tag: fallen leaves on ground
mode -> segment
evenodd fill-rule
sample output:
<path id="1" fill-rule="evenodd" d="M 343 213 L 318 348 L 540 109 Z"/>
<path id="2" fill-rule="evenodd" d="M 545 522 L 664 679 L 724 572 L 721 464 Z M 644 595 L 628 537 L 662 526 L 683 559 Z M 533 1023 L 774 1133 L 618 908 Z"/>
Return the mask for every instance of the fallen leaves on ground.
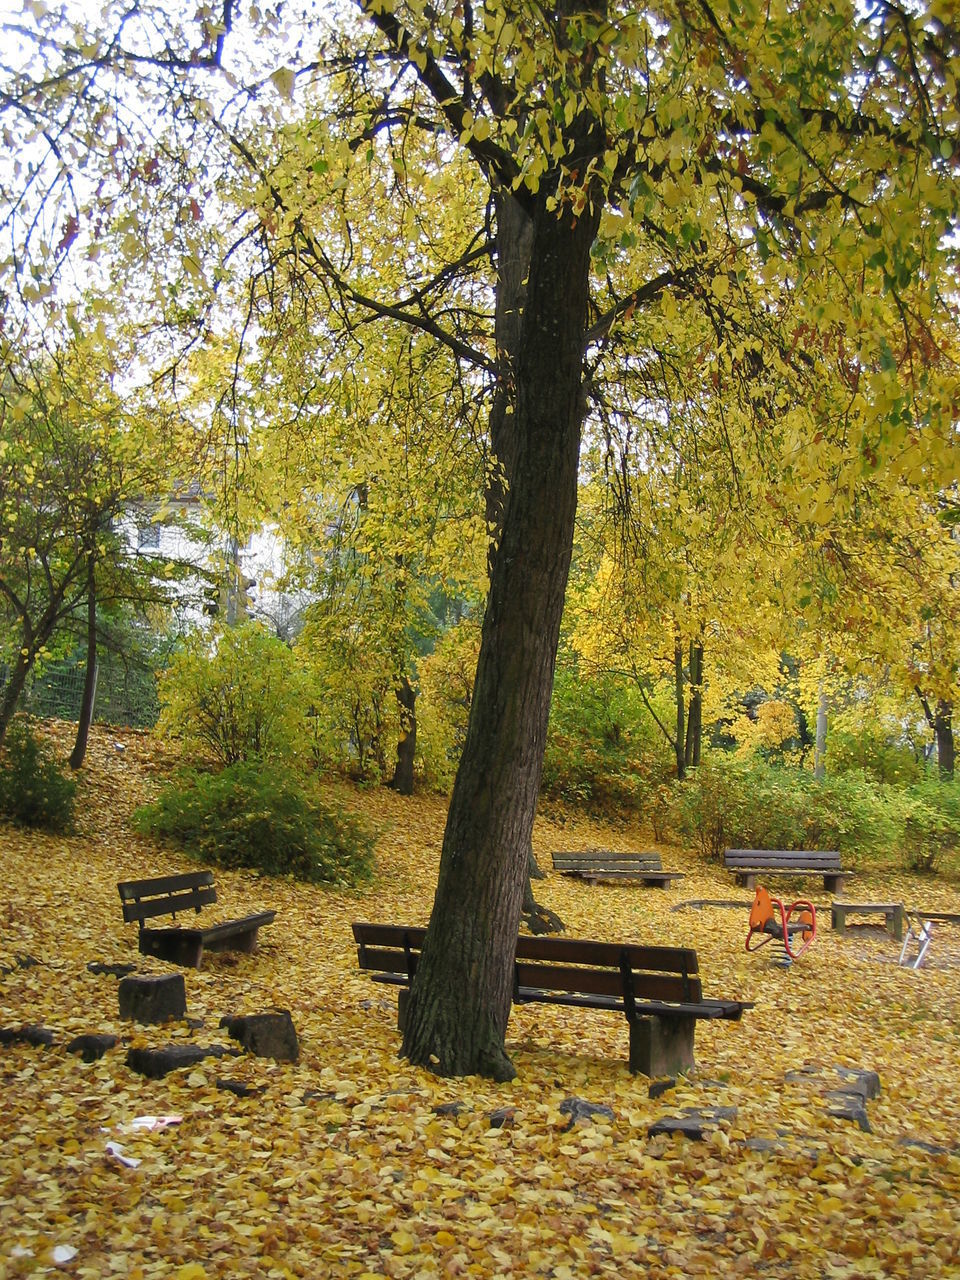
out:
<path id="1" fill-rule="evenodd" d="M 569 935 L 697 947 L 707 994 L 755 1001 L 740 1023 L 699 1023 L 695 1071 L 657 1099 L 649 1096 L 650 1081 L 627 1071 L 627 1028 L 619 1015 L 533 1005 L 513 1010 L 507 1041 L 520 1075 L 509 1085 L 437 1078 L 398 1059 L 395 993 L 359 973 L 349 927 L 354 918 L 424 923 L 429 915 L 444 819 L 443 802 L 338 786 L 329 795 L 380 828 L 377 881 L 360 891 L 338 892 L 239 873 L 217 873 L 220 918 L 268 906 L 278 910 L 255 955 L 213 954 L 200 971 L 185 970 L 189 1023 L 147 1028 L 118 1020 L 116 978 L 86 967 L 135 961 L 149 973 L 173 968 L 137 955 L 135 928 L 122 925 L 116 881 L 189 868 L 187 861 L 132 833 L 128 815 L 157 785 L 164 759 L 147 735 L 96 733 L 82 784 L 80 833 L 65 839 L 1 828 L 0 1027 L 43 1026 L 55 1032 L 55 1045 L 0 1047 L 4 1105 L 0 1119 L 0 1272 L 14 1277 L 53 1272 L 86 1277 L 368 1277 L 427 1280 L 433 1277 L 751 1276 L 847 1278 L 958 1274 L 955 1206 L 960 1196 L 960 925 L 937 925 L 927 966 L 917 972 L 897 967 L 900 945 L 870 926 L 835 935 L 825 912 L 813 949 L 788 972 L 773 965 L 774 945 L 754 956 L 744 953 L 749 893 L 687 851 L 663 847 L 664 866 L 687 874 L 669 890 L 581 884 L 551 874 L 536 891 L 566 921 Z M 220 1017 L 278 1007 L 290 1009 L 302 1046 L 297 1065 L 244 1056 L 210 1059 L 158 1081 L 145 1080 L 124 1065 L 130 1046 L 225 1043 Z M 862 871 L 844 896 L 957 912 L 960 896 L 956 882 Z M 883 1090 L 867 1107 L 871 1132 L 830 1114 L 809 1065 L 876 1070 Z M 642 831 L 617 829 L 571 814 L 538 822 L 534 847 L 548 868 L 550 849 L 588 847 L 649 848 Z M 737 1109 L 698 1142 L 646 1132 L 662 1116 L 716 1107 Z M 119 1044 L 90 1065 L 63 1048 L 75 1035 L 113 1033 Z M 571 1097 L 612 1109 L 574 1124 L 560 1105 Z M 699 899 L 742 901 L 742 909 L 673 906 Z M 796 888 L 824 906 L 829 898 L 808 880 Z M 243 1097 L 217 1084 L 249 1088 Z"/>

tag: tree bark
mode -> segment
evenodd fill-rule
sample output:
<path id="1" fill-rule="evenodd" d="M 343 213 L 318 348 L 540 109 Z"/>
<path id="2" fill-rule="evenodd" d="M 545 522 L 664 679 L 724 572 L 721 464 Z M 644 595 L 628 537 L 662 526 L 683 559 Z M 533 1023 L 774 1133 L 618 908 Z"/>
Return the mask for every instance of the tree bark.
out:
<path id="1" fill-rule="evenodd" d="M 685 768 L 697 767 L 700 763 L 702 734 L 702 692 L 704 647 L 702 641 L 691 641 L 689 649 L 689 675 L 690 695 L 687 719 L 684 758 Z"/>
<path id="2" fill-rule="evenodd" d="M 949 781 L 953 779 L 955 766 L 955 747 L 952 726 L 952 704 L 949 700 L 938 700 L 934 726 L 937 745 L 938 765 L 938 773 L 941 781 Z"/>
<path id="3" fill-rule="evenodd" d="M 826 691 L 821 684 L 818 696 L 818 700 L 814 762 L 814 777 L 819 780 L 824 780 L 826 767 L 826 754 L 828 723 L 828 703 Z"/>
<path id="4" fill-rule="evenodd" d="M 914 687 L 920 701 L 927 721 L 935 736 L 938 762 L 938 775 L 941 781 L 951 781 L 955 770 L 955 747 L 952 726 L 952 701 L 941 698 L 937 700 L 936 711 L 932 708 L 928 699 L 918 685 Z"/>
<path id="5" fill-rule="evenodd" d="M 564 595 L 572 551 L 583 408 L 582 377 L 591 247 L 597 226 L 600 201 L 576 220 L 569 211 L 547 212 L 543 190 L 534 213 L 529 273 L 515 371 L 515 452 L 498 550 L 493 563 L 470 720 L 448 814 L 435 901 L 407 1008 L 402 1053 L 412 1061 L 448 1075 L 480 1074 L 503 1080 L 516 1074 L 505 1050 L 505 1033 L 511 1005 L 513 965 L 543 754 Z"/>
<path id="6" fill-rule="evenodd" d="M 95 575 L 96 553 L 91 552 L 88 559 L 87 580 L 87 606 L 86 669 L 75 743 L 69 761 L 70 770 L 78 770 L 83 765 L 95 705 L 97 674 L 97 601 Z"/>
<path id="7" fill-rule="evenodd" d="M 676 714 L 676 731 L 674 741 L 674 747 L 678 780 L 683 780 L 686 773 L 685 740 L 686 711 L 685 706 L 683 664 L 683 650 L 679 633 L 675 636 L 674 655 L 674 671 Z"/>
<path id="8" fill-rule="evenodd" d="M 414 763 L 415 759 L 417 727 L 415 707 L 417 694 L 405 675 L 395 691 L 400 710 L 401 736 L 397 744 L 395 769 L 389 787 L 402 795 L 412 795 L 414 788 Z"/>

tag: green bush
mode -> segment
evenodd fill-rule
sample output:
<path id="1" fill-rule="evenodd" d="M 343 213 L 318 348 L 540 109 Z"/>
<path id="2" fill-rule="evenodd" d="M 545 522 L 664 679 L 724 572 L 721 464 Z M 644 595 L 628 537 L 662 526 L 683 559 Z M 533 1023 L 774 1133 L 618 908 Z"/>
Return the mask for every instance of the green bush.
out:
<path id="1" fill-rule="evenodd" d="M 574 665 L 558 669 L 554 688 L 541 785 L 541 794 L 573 804 L 582 805 L 595 812 L 638 815 L 650 810 L 654 796 L 674 765 L 664 746 L 636 689 L 626 681 L 605 674 L 588 681 Z"/>
<path id="2" fill-rule="evenodd" d="M 952 782 L 947 783 L 932 779 L 915 784 L 903 794 L 903 803 L 906 810 L 903 845 L 905 865 L 911 870 L 927 873 L 933 873 L 940 870 L 945 857 L 960 849 L 960 783 Z"/>
<path id="3" fill-rule="evenodd" d="M 59 833 L 67 831 L 72 827 L 76 782 L 64 772 L 49 746 L 39 740 L 25 721 L 16 719 L 8 730 L 0 763 L 0 813 L 24 825 Z"/>
<path id="4" fill-rule="evenodd" d="M 239 763 L 214 774 L 186 771 L 151 804 L 136 811 L 133 820 L 143 833 L 169 838 L 199 860 L 228 868 L 253 868 L 272 875 L 287 875 L 310 882 L 354 884 L 372 875 L 374 836 L 352 815 L 331 811 L 288 775 L 281 776 L 262 763 Z"/>
<path id="5" fill-rule="evenodd" d="M 242 626 L 223 629 L 212 648 L 205 638 L 197 635 L 173 660 L 161 677 L 159 693 L 162 706 L 159 729 L 182 738 L 187 753 L 210 755 L 224 766 L 252 760 L 281 760 L 289 764 L 308 752 L 307 712 L 310 705 L 310 691 L 295 657 L 284 643 L 253 622 Z"/>
<path id="6" fill-rule="evenodd" d="M 862 775 L 853 772 L 819 781 L 808 772 L 767 763 L 755 756 L 746 760 L 713 752 L 683 783 L 675 784 L 672 808 L 677 834 L 694 842 L 705 856 L 719 860 L 725 847 L 768 848 L 834 848 L 853 857 L 887 855 L 902 843 L 905 817 L 894 796 Z"/>

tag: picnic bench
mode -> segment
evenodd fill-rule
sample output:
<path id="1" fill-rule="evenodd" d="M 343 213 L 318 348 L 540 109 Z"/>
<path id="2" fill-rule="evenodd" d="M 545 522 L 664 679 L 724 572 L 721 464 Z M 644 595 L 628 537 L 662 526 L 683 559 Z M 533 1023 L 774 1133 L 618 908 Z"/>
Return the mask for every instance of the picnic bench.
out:
<path id="1" fill-rule="evenodd" d="M 217 896 L 212 873 L 208 870 L 118 883 L 124 921 L 139 923 L 139 952 L 188 967 L 200 968 L 205 950 L 215 951 L 230 950 L 252 953 L 256 947 L 259 929 L 271 923 L 277 913 L 269 910 L 211 925 L 147 927 L 145 921 L 169 914 L 176 922 L 177 914 L 192 910 L 199 915 L 202 906 L 216 902 Z"/>
<path id="2" fill-rule="evenodd" d="M 641 882 L 647 886 L 666 887 L 673 881 L 682 878 L 684 873 L 665 871 L 662 866 L 660 854 L 653 852 L 619 852 L 591 849 L 578 852 L 556 852 L 551 855 L 554 870 L 566 876 L 583 880 L 590 883 L 605 882 Z"/>
<path id="3" fill-rule="evenodd" d="M 845 880 L 854 874 L 841 868 L 839 851 L 801 850 L 732 849 L 724 850 L 724 867 L 735 872 L 737 883 L 747 888 L 755 888 L 758 878 L 770 876 L 816 874 L 822 875 L 824 889 L 831 892 L 841 891 Z"/>
<path id="4" fill-rule="evenodd" d="M 520 935 L 515 949 L 513 997 L 514 1004 L 542 1003 L 623 1013 L 629 1025 L 629 1069 L 650 1076 L 671 1075 L 694 1067 L 694 1030 L 698 1019 L 739 1020 L 749 1001 L 704 999 L 695 949 Z M 374 980 L 401 985 L 398 1002 L 398 1023 L 402 1030 L 407 993 L 416 968 L 426 929 L 356 921 L 352 926 L 360 969 L 372 972 Z"/>

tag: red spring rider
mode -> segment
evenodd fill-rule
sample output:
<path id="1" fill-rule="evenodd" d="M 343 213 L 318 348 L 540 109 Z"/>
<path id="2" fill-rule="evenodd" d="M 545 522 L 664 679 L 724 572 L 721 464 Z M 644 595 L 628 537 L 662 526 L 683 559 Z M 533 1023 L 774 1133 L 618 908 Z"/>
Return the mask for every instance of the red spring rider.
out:
<path id="1" fill-rule="evenodd" d="M 746 942 L 746 951 L 754 951 L 765 945 L 774 937 L 782 940 L 786 956 L 793 960 L 804 954 L 816 936 L 816 913 L 812 902 L 799 899 L 786 908 L 780 899 L 773 898 L 764 887 L 759 886 L 749 916 L 749 930 Z"/>

